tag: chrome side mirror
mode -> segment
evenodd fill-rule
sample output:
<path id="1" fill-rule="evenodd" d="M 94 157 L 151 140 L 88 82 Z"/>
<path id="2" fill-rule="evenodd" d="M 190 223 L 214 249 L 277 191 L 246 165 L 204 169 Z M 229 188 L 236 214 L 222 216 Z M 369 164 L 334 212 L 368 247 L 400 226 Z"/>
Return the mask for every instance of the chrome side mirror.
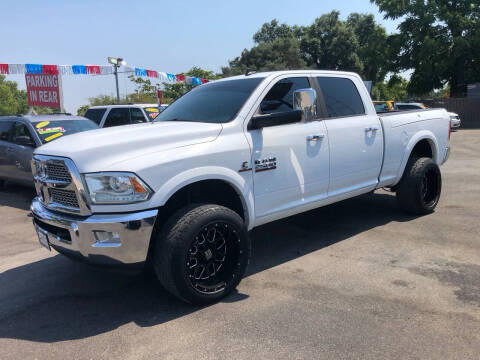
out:
<path id="1" fill-rule="evenodd" d="M 315 89 L 311 88 L 306 88 L 302 89 L 294 90 L 293 97 L 293 110 L 301 110 L 303 114 L 301 119 L 304 121 L 310 121 L 316 118 L 316 103 L 317 95 Z"/>

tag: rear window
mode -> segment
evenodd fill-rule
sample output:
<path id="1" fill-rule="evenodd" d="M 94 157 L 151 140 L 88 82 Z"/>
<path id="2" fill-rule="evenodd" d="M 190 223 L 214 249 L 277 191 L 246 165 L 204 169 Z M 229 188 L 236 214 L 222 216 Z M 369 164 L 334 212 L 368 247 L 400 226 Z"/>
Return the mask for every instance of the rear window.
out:
<path id="1" fill-rule="evenodd" d="M 400 110 L 410 110 L 417 109 L 415 110 L 422 109 L 422 107 L 417 105 L 401 105 L 397 104 L 397 108 Z"/>
<path id="2" fill-rule="evenodd" d="M 85 114 L 84 117 L 85 117 L 93 121 L 97 124 L 100 125 L 100 123 L 106 110 L 105 108 L 99 108 L 97 109 L 88 109 Z"/>
<path id="3" fill-rule="evenodd" d="M 35 129 L 43 144 L 63 136 L 75 133 L 96 129 L 98 129 L 98 125 L 93 122 L 93 121 L 85 119 L 80 119 L 76 120 L 68 120 L 60 121 L 62 120 L 53 121 L 31 122 Z"/>
<path id="4" fill-rule="evenodd" d="M 363 102 L 355 85 L 351 80 L 346 78 L 326 77 L 317 77 L 317 80 L 322 91 L 328 115 L 328 118 L 361 115 L 365 114 Z"/>

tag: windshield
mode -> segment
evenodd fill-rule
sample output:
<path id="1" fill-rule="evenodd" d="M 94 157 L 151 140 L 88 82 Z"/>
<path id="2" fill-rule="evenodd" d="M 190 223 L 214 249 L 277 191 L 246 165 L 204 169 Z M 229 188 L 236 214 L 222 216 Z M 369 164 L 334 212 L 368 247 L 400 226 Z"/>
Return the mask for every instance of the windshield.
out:
<path id="1" fill-rule="evenodd" d="M 32 123 L 35 129 L 43 144 L 63 136 L 75 133 L 89 130 L 98 129 L 98 125 L 93 122 L 93 121 L 85 119 L 80 119 L 76 120 L 69 120 L 33 122 Z"/>
<path id="2" fill-rule="evenodd" d="M 215 123 L 225 123 L 231 121 L 236 115 L 254 90 L 263 79 L 258 77 L 246 79 L 213 82 L 198 86 L 181 97 L 162 112 L 156 117 L 155 121 L 185 121 Z"/>

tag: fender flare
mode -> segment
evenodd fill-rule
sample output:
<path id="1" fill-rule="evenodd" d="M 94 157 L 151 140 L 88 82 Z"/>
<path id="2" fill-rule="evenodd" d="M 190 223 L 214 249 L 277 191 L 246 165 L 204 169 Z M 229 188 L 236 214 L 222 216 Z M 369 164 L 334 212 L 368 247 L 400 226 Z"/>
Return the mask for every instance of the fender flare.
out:
<path id="1" fill-rule="evenodd" d="M 164 206 L 166 203 L 176 192 L 189 185 L 200 181 L 209 180 L 220 180 L 225 182 L 233 188 L 237 193 L 241 201 L 244 210 L 245 220 L 248 229 L 250 230 L 254 223 L 254 198 L 251 185 L 246 179 L 236 172 L 227 168 L 215 166 L 208 166 L 190 169 L 182 172 L 176 175 L 163 184 L 159 190 L 155 194 L 152 199 L 152 204 L 156 207 Z"/>
<path id="2" fill-rule="evenodd" d="M 399 169 L 398 174 L 393 184 L 393 185 L 397 185 L 401 179 L 405 170 L 408 161 L 415 146 L 421 141 L 426 139 L 430 146 L 432 151 L 432 155 L 434 162 L 438 164 L 439 154 L 439 146 L 435 136 L 431 131 L 427 130 L 422 130 L 413 135 L 410 139 L 406 146 L 404 154 Z"/>

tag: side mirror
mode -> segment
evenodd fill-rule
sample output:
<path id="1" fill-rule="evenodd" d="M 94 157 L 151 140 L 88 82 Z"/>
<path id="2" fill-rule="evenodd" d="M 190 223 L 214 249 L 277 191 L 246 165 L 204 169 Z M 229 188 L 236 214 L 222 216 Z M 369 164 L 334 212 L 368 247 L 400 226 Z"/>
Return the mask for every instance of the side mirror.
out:
<path id="1" fill-rule="evenodd" d="M 302 114 L 302 121 L 310 121 L 316 118 L 316 103 L 317 95 L 315 89 L 311 88 L 305 88 L 303 89 L 299 89 L 294 91 L 293 96 L 293 108 L 296 110 L 301 110 Z"/>
<path id="2" fill-rule="evenodd" d="M 19 136 L 15 138 L 15 143 L 18 145 L 32 147 L 36 147 L 36 145 L 33 141 L 29 136 Z"/>
<path id="3" fill-rule="evenodd" d="M 250 121 L 248 126 L 248 130 L 254 130 L 262 128 L 293 123 L 300 122 L 302 118 L 302 111 L 297 110 L 290 111 L 284 112 L 253 116 Z"/>

